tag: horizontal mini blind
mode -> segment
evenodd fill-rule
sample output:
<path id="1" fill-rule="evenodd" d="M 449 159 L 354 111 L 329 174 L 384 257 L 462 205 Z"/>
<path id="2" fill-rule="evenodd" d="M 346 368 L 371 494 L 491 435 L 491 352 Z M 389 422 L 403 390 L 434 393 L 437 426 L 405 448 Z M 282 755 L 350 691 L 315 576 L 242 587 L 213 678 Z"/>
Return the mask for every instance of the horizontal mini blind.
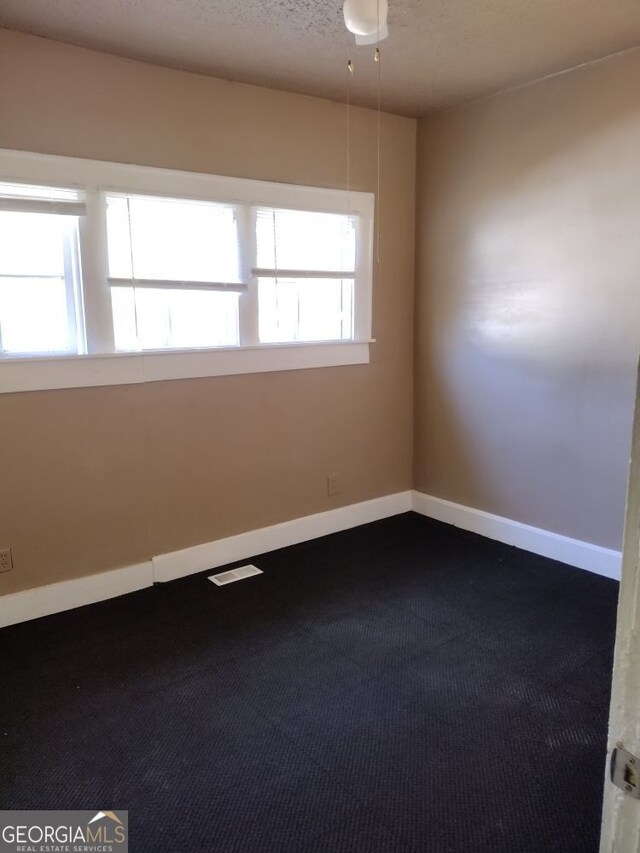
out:
<path id="1" fill-rule="evenodd" d="M 86 212 L 84 192 L 80 189 L 13 183 L 6 183 L 0 182 L 0 211 L 38 213 L 46 213 L 60 215 L 84 216 Z"/>
<path id="2" fill-rule="evenodd" d="M 355 275 L 356 250 L 355 217 L 347 214 L 306 211 L 279 208 L 259 207 L 256 211 L 256 235 L 257 263 L 253 271 L 256 276 L 267 276 L 277 274 L 282 277 L 309 278 L 343 278 Z"/>
<path id="3" fill-rule="evenodd" d="M 136 287 L 200 289 L 243 289 L 240 274 L 238 234 L 236 207 L 230 204 L 163 197 L 131 195 L 106 194 L 109 279 L 111 286 L 129 286 L 134 280 Z"/>

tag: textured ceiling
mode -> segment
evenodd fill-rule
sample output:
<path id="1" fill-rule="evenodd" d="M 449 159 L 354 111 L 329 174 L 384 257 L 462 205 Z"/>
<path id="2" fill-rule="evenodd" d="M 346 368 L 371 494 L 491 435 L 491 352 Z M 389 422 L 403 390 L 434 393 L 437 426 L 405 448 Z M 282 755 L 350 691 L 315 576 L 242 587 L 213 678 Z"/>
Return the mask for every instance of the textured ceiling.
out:
<path id="1" fill-rule="evenodd" d="M 356 71 L 351 83 L 353 102 L 372 106 L 376 99 L 376 73 L 371 48 L 356 48 L 344 27 L 340 0 L 53 0 L 0 0 L 0 26 L 164 65 L 286 90 L 344 100 L 346 89 L 346 59 L 352 55 Z M 382 44 L 382 108 L 413 116 L 489 94 L 640 44 L 640 0 L 389 0 L 389 39 Z"/>

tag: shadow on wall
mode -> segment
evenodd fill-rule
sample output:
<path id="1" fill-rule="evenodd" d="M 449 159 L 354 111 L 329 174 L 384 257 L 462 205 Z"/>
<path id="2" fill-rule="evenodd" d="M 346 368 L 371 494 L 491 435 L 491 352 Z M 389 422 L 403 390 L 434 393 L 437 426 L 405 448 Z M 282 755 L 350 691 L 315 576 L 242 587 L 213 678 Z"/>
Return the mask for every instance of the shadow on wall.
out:
<path id="1" fill-rule="evenodd" d="M 630 81 L 640 73 L 640 51 L 422 121 L 419 134 L 419 175 L 415 481 L 419 490 L 608 547 L 619 548 L 621 541 L 636 366 L 640 340 L 640 230 L 638 214 L 640 207 L 640 105 Z"/>

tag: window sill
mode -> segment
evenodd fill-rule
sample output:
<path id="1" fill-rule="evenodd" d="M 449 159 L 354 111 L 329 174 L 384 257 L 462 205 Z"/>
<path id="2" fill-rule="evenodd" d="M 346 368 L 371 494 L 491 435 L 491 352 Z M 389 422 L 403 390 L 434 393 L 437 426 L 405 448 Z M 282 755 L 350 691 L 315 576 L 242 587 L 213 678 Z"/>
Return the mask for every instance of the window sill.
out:
<path id="1" fill-rule="evenodd" d="M 142 353 L 115 353 L 95 355 L 17 358 L 0 360 L 0 393 L 143 383 L 157 381 L 329 367 L 369 363 L 369 345 L 373 340 L 274 344 L 256 346 L 190 350 L 150 351 Z"/>

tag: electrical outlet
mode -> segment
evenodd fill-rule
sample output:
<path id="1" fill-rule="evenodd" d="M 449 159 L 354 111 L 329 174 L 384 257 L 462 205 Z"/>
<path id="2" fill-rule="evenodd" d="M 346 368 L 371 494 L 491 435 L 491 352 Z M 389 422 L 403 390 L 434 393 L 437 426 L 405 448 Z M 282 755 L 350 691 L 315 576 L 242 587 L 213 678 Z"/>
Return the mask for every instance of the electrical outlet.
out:
<path id="1" fill-rule="evenodd" d="M 339 478 L 337 474 L 332 474 L 327 477 L 327 496 L 333 496 L 338 494 L 340 490 L 339 482 Z"/>
<path id="2" fill-rule="evenodd" d="M 11 548 L 4 548 L 0 550 L 0 572 L 7 572 L 12 570 L 13 566 L 12 553 Z"/>

